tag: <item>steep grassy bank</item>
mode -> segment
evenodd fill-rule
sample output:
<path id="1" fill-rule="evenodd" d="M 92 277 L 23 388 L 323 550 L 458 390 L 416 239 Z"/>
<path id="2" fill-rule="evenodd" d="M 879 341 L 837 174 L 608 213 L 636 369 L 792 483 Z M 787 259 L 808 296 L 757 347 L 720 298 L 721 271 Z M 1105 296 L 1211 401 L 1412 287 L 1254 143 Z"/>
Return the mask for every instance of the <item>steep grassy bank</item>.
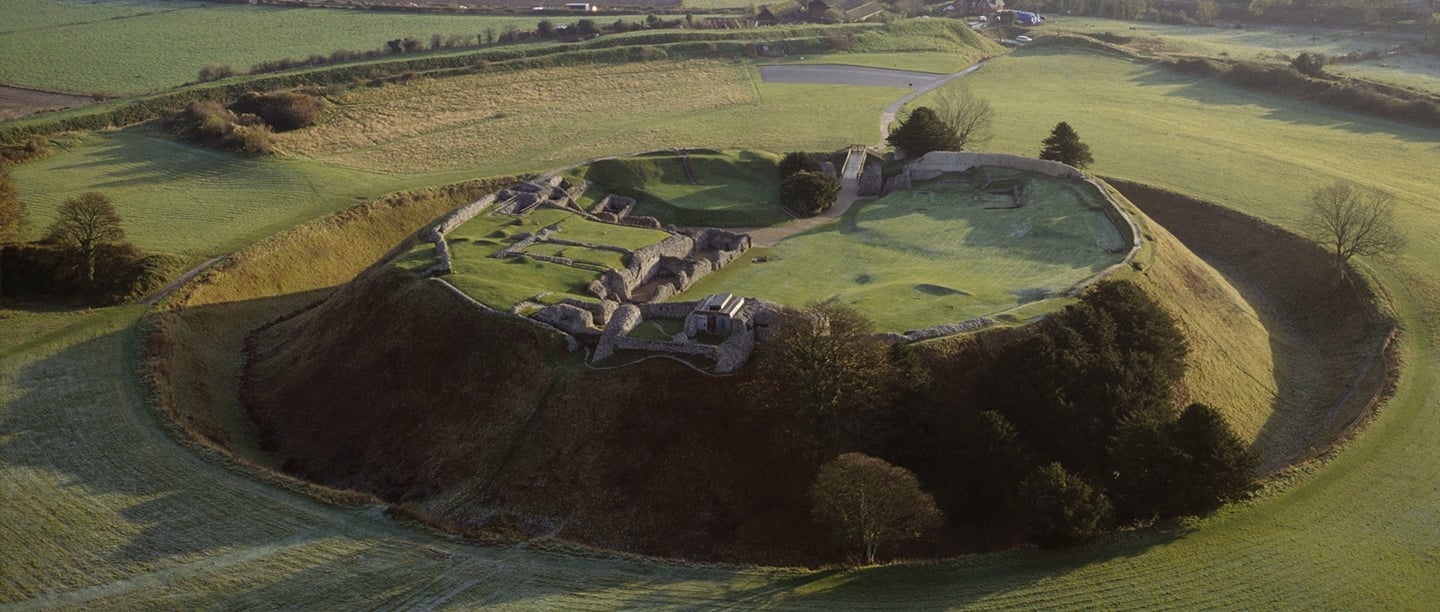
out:
<path id="1" fill-rule="evenodd" d="M 1139 183 L 1109 179 L 1153 219 L 1231 281 L 1244 303 L 1254 309 L 1238 319 L 1244 321 L 1254 316 L 1263 327 L 1254 331 L 1216 320 L 1206 326 L 1222 339 L 1211 357 L 1222 361 L 1267 353 L 1274 364 L 1274 373 L 1251 384 L 1237 376 L 1228 381 L 1198 379 L 1191 387 L 1199 398 L 1214 398 L 1217 406 L 1230 405 L 1223 399 L 1258 384 L 1262 395 L 1271 395 L 1270 410 L 1237 414 L 1235 422 L 1254 435 L 1254 447 L 1263 453 L 1266 471 L 1325 452 L 1346 433 L 1387 389 L 1397 367 L 1388 349 L 1396 327 L 1387 298 L 1375 295 L 1365 280 L 1349 269 L 1336 269 L 1323 246 L 1250 216 L 1189 197 Z M 1259 429 L 1254 427 L 1257 416 L 1265 416 Z M 1259 339 L 1266 339 L 1265 346 L 1254 346 Z"/>

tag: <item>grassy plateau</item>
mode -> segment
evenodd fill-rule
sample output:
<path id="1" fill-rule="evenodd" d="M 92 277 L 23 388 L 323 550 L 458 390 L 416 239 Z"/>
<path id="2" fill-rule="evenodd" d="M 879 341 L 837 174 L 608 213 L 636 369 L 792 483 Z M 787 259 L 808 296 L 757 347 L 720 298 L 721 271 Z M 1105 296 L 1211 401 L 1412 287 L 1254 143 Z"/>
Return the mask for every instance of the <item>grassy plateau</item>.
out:
<path id="1" fill-rule="evenodd" d="M 484 545 L 443 536 L 385 517 L 380 507 L 331 505 L 266 481 L 210 452 L 178 444 L 136 377 L 140 307 L 71 312 L 0 310 L 0 602 L 16 609 L 328 607 L 567 609 L 720 606 L 799 609 L 926 608 L 1221 608 L 1430 609 L 1440 598 L 1440 467 L 1433 448 L 1440 437 L 1440 213 L 1433 169 L 1440 164 L 1440 133 L 1200 81 L 1114 57 L 1051 50 L 1019 53 L 993 62 L 965 80 L 999 110 L 990 149 L 1032 156 L 1055 121 L 1069 121 L 1096 153 L 1095 171 L 1168 188 L 1294 227 L 1309 189 L 1338 177 L 1395 191 L 1409 247 L 1395 260 L 1363 262 L 1390 287 L 1403 332 L 1399 349 L 1407 372 L 1375 422 L 1326 464 L 1307 466 L 1257 500 L 1181 526 L 1118 535 L 1062 552 L 1024 549 L 936 563 L 822 571 L 688 565 L 547 544 Z M 260 244 L 189 297 L 193 328 L 185 391 L 215 411 L 236 414 L 233 382 L 244 334 L 234 329 L 269 322 L 346 281 L 451 203 L 430 208 L 398 208 L 366 222 L 314 224 Z M 744 67 L 730 73 L 744 101 L 720 111 L 684 107 L 695 102 L 658 97 L 639 119 L 577 147 L 536 144 L 470 157 L 449 172 L 479 175 L 579 162 L 595 150 L 611 154 L 675 146 L 817 149 L 869 140 L 878 110 L 902 92 L 833 87 L 756 85 Z M 218 252 L 253 239 L 262 227 L 228 223 L 195 235 L 182 217 L 158 214 L 144 232 L 188 242 L 194 252 Z M 288 148 L 330 168 L 380 170 L 393 158 L 298 142 Z M 92 174 L 136 159 L 87 160 L 85 144 L 43 162 Z M 537 141 L 567 142 L 567 124 L 537 112 L 524 123 Z M 394 155 L 415 173 L 448 156 L 417 143 Z M 37 194 L 30 181 L 66 182 L 20 166 L 15 172 L 24 194 Z M 474 116 L 454 124 L 428 117 L 437 134 L 481 121 Z M 408 95 L 398 88 L 373 108 L 399 109 Z M 43 200 L 30 210 L 43 218 L 55 203 Z M 572 106 L 586 107 L 586 88 L 576 88 Z M 376 126 L 404 138 L 401 122 L 387 126 Z"/>
<path id="2" fill-rule="evenodd" d="M 766 252 L 764 264 L 744 257 L 717 274 L 703 279 L 690 291 L 695 295 L 720 292 L 757 296 L 791 305 L 833 300 L 849 304 L 874 319 L 879 329 L 897 332 L 993 314 L 1030 302 L 1061 295 L 1074 284 L 1120 260 L 1123 255 L 1120 235 L 1098 209 L 1102 204 L 1070 182 L 996 167 L 980 172 L 916 183 L 913 190 L 897 192 L 875 201 L 858 203 L 839 224 L 814 229 L 784 240 Z M 986 179 L 1016 179 L 1027 183 L 1026 205 L 1013 209 L 1011 196 L 980 193 L 976 187 Z"/>

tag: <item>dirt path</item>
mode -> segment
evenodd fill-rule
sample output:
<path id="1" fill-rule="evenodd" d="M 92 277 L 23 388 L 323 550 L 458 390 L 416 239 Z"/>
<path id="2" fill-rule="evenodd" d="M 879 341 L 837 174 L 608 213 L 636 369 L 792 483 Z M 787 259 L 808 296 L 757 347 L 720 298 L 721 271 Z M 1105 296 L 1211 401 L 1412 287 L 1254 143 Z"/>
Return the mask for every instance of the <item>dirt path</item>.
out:
<path id="1" fill-rule="evenodd" d="M 183 274 L 179 278 L 153 294 L 138 301 L 139 304 L 146 305 L 153 305 L 173 292 L 181 286 L 189 282 L 216 263 L 229 255 L 220 255 L 210 259 Z"/>
<path id="2" fill-rule="evenodd" d="M 987 62 L 982 61 L 957 72 L 945 75 L 876 68 L 818 64 L 814 65 L 795 65 L 761 66 L 760 71 L 763 80 L 767 82 L 840 84 L 871 86 L 901 86 L 894 83 L 904 83 L 913 90 L 886 107 L 879 120 L 880 139 L 868 148 L 877 152 L 885 148 L 890 125 L 901 108 L 918 97 L 943 85 L 952 80 L 976 71 Z M 772 247 L 787 238 L 835 221 L 842 217 L 860 197 L 858 193 L 859 181 L 853 176 L 841 180 L 842 189 L 835 203 L 825 212 L 814 217 L 799 219 L 791 225 L 736 230 L 750 234 L 755 246 Z"/>

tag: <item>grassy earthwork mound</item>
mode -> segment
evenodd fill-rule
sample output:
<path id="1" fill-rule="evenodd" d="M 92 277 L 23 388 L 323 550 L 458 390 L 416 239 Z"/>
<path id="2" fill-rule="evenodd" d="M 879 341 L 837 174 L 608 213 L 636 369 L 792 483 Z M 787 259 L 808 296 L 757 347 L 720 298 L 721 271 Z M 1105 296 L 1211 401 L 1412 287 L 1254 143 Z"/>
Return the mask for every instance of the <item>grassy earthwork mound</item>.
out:
<path id="1" fill-rule="evenodd" d="M 737 227 L 762 227 L 783 223 L 791 218 L 779 207 L 777 165 L 780 157 L 772 153 L 755 151 L 692 151 L 688 155 L 696 182 L 692 182 L 684 170 L 681 153 L 659 152 L 632 157 L 597 161 L 573 172 L 592 182 L 584 205 L 611 193 L 632 197 L 637 200 L 636 214 L 656 217 L 665 222 L 683 226 Z"/>
<path id="2" fill-rule="evenodd" d="M 1074 284 L 1121 260 L 1125 246 L 1118 232 L 1101 211 L 1102 202 L 1076 182 L 1000 168 L 986 168 L 980 171 L 916 183 L 912 190 L 895 192 L 876 201 L 859 203 L 839 222 L 792 236 L 766 252 L 756 252 L 697 284 L 692 293 L 733 292 L 795 305 L 818 301 L 837 300 L 852 305 L 874 319 L 881 330 L 900 331 L 998 313 L 1026 304 L 1063 295 Z M 1016 209 L 1011 196 L 981 192 L 976 188 L 990 180 L 992 185 L 1016 178 L 1026 185 L 1023 205 Z"/>

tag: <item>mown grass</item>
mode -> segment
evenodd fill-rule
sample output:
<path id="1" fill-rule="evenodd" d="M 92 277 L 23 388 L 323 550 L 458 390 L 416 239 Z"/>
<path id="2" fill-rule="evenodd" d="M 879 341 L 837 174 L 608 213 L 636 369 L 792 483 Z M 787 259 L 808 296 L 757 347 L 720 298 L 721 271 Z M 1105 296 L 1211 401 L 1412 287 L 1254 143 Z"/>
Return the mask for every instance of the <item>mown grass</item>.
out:
<path id="1" fill-rule="evenodd" d="M 912 191 L 897 191 L 877 201 L 857 203 L 840 224 L 822 227 L 785 239 L 765 253 L 765 264 L 742 258 L 722 275 L 703 279 L 691 291 L 696 294 L 730 292 L 798 306 L 817 301 L 840 301 L 870 316 L 881 330 L 898 332 L 995 313 L 1030 302 L 1059 296 L 1074 284 L 1120 260 L 1120 236 L 1098 209 L 1100 205 L 1069 182 L 1003 169 L 987 169 L 983 172 L 916 183 Z M 1011 209 L 1011 197 L 982 194 L 975 189 L 985 178 L 1024 177 L 1029 189 L 1024 207 Z"/>
<path id="2" fill-rule="evenodd" d="M 571 170 L 570 175 L 591 180 L 592 184 L 586 195 L 586 202 L 593 202 L 611 193 L 637 198 L 637 205 L 632 214 L 650 216 L 681 226 L 744 227 L 764 227 L 789 221 L 790 217 L 780 208 L 777 166 L 780 156 L 774 153 L 756 151 L 698 152 L 688 154 L 698 182 L 690 183 L 678 154 L 658 153 L 601 162 L 597 165 Z M 604 170 L 616 166 L 623 167 L 623 172 L 611 173 Z"/>
<path id="3" fill-rule="evenodd" d="M 1307 187 L 1337 175 L 1391 188 L 1402 195 L 1401 219 L 1413 241 L 1401 259 L 1373 266 L 1395 293 L 1404 328 L 1403 356 L 1410 368 L 1379 420 L 1329 464 L 1301 475 L 1288 490 L 1176 530 L 1143 531 L 1066 551 L 1023 550 L 934 564 L 821 572 L 685 566 L 583 551 L 467 545 L 398 527 L 373 511 L 339 510 L 224 471 L 170 442 L 134 391 L 127 360 L 135 347 L 122 332 L 139 312 L 114 309 L 83 316 L 39 345 L 0 358 L 0 547 L 0 600 L 36 607 L 271 607 L 424 607 L 445 605 L 535 608 L 722 606 L 846 609 L 862 607 L 1029 608 L 1238 607 L 1427 609 L 1440 598 L 1437 564 L 1440 538 L 1440 463 L 1432 453 L 1440 432 L 1440 389 L 1434 331 L 1440 324 L 1440 247 L 1434 239 L 1440 188 L 1427 179 L 1440 160 L 1440 134 L 1206 83 L 1194 85 L 1136 63 L 1084 55 L 1021 53 L 968 78 L 992 100 L 1004 100 L 992 148 L 1032 155 L 1055 120 L 1069 120 L 1095 148 L 1098 169 L 1204 197 L 1275 220 L 1292 222 Z M 378 256 L 361 252 L 349 266 L 331 265 L 335 236 L 318 234 L 302 248 L 284 249 L 236 270 L 205 301 L 215 303 L 331 285 Z M 12 317 L 0 325 L 0 345 L 12 347 L 36 327 Z M 376 243 L 388 244 L 408 230 L 397 227 Z M 195 386 L 212 378 L 195 371 Z M 234 323 L 221 315 L 211 326 Z"/>
<path id="4" fill-rule="evenodd" d="M 861 88 L 827 85 L 781 85 L 761 83 L 752 66 L 722 60 L 692 60 L 542 69 L 520 73 L 496 73 L 423 81 L 414 85 L 357 89 L 340 96 L 323 126 L 277 136 L 278 145 L 295 154 L 355 169 L 426 174 L 439 181 L 469 174 L 506 174 L 575 164 L 594 157 L 679 147 L 784 150 L 797 146 L 836 148 L 873 139 L 874 116 L 899 94 L 893 88 Z"/>
<path id="5" fill-rule="evenodd" d="M 226 252 L 337 209 L 361 197 L 403 185 L 406 181 L 382 174 L 357 171 L 296 159 L 250 158 L 178 142 L 151 128 L 137 128 L 68 137 L 58 144 L 64 151 L 38 161 L 10 168 L 28 212 L 25 237 L 39 240 L 63 201 L 89 191 L 99 191 L 113 199 L 128 238 L 143 250 L 186 254 L 192 257 Z"/>
<path id="6" fill-rule="evenodd" d="M 327 55 L 339 49 L 364 51 L 383 47 L 388 40 L 413 37 L 428 45 L 432 34 L 476 36 L 491 28 L 498 33 L 511 26 L 531 30 L 542 17 L 558 24 L 573 23 L 584 16 L 495 16 L 420 14 L 380 11 L 336 10 L 133 0 L 99 5 L 52 0 L 6 0 L 6 24 L 0 26 L 0 83 L 80 93 L 127 95 L 156 91 L 195 81 L 200 68 L 209 63 L 230 64 L 241 71 L 266 60 L 302 59 L 314 54 Z M 644 15 L 631 15 L 626 20 L 643 21 Z"/>
<path id="7" fill-rule="evenodd" d="M 1139 40 L 1139 44 L 1181 53 L 1212 56 L 1223 55 L 1237 59 L 1287 64 L 1286 58 L 1303 53 L 1320 53 L 1333 58 L 1355 52 L 1381 51 L 1381 58 L 1351 63 L 1330 63 L 1325 70 L 1334 74 L 1362 78 L 1440 93 L 1440 61 L 1435 56 L 1419 52 L 1407 44 L 1410 39 L 1385 32 L 1364 31 L 1362 27 L 1346 31 L 1273 26 L 1250 28 L 1228 28 L 1193 26 L 1175 26 L 1149 22 L 1120 21 L 1087 17 L 1047 16 L 1046 28 L 1088 34 L 1111 34 Z"/>
<path id="8" fill-rule="evenodd" d="M 523 217 L 481 214 L 463 224 L 446 236 L 452 262 L 452 272 L 442 278 L 471 297 L 493 308 L 507 310 L 521 301 L 554 302 L 565 297 L 588 300 L 595 298 L 586 291 L 587 284 L 599 277 L 599 271 L 537 260 L 528 257 L 492 258 L 493 254 L 512 244 L 516 236 L 523 233 L 535 233 L 546 227 L 558 228 L 557 238 L 570 241 L 622 247 L 632 250 L 661 241 L 669 235 L 665 232 L 593 222 L 573 213 L 552 209 L 539 209 Z M 624 268 L 624 256 L 615 252 L 572 246 L 537 243 L 526 251 L 546 255 L 556 255 L 615 268 Z M 400 267 L 418 273 L 435 263 L 434 245 L 421 242 L 394 263 Z"/>

